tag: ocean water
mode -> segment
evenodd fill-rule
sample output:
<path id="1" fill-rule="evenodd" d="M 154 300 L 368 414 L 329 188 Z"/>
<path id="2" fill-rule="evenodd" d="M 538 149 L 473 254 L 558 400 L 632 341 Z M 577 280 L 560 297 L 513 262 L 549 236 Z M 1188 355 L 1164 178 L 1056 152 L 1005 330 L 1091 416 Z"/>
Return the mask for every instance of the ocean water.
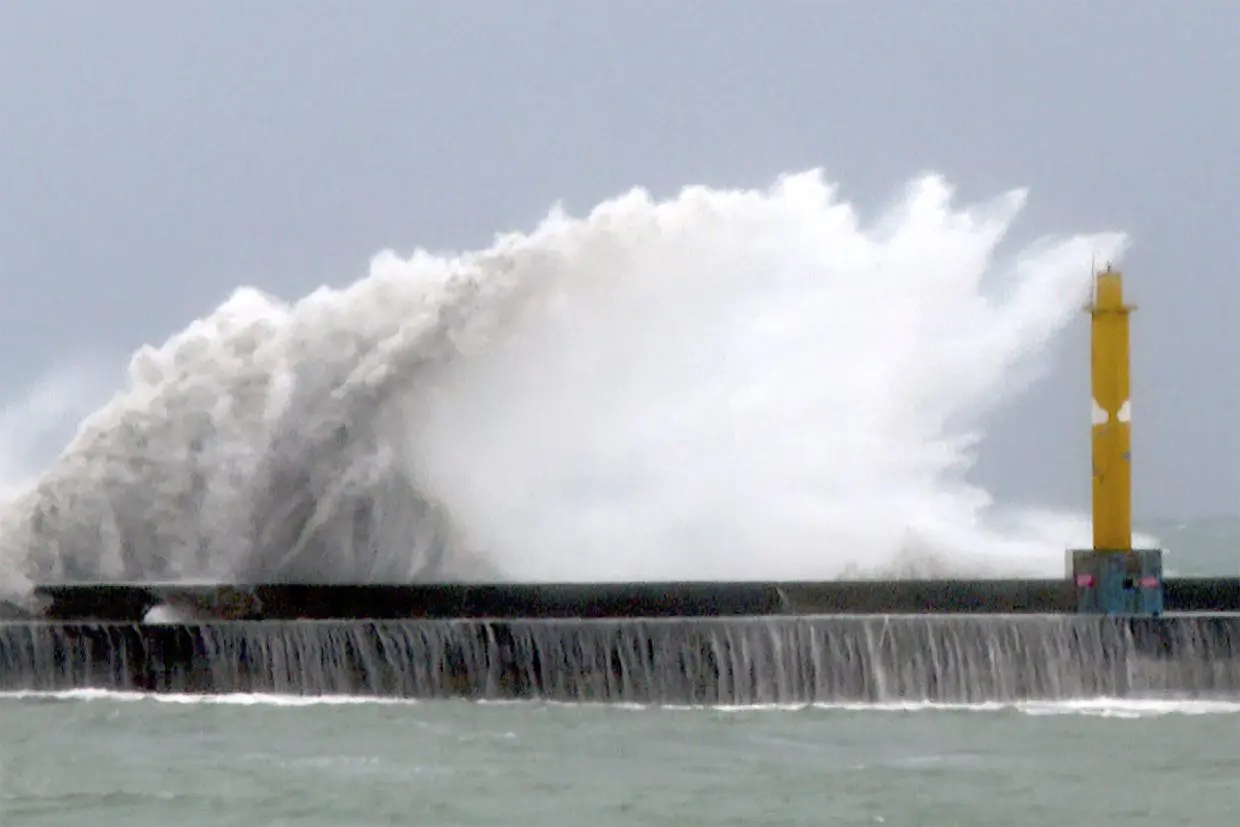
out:
<path id="1" fill-rule="evenodd" d="M 1171 576 L 1240 576 L 1240 516 L 1217 515 L 1211 517 L 1177 520 L 1166 519 L 1147 522 L 1139 527 L 1149 535 L 1157 537 L 1162 547 L 1168 551 L 1163 561 Z"/>
<path id="2" fill-rule="evenodd" d="M 418 825 L 437 827 L 779 825 L 885 825 L 895 827 L 1085 824 L 1230 826 L 1240 806 L 1240 703 L 1095 701 L 1006 707 L 938 708 L 934 707 L 681 709 L 535 704 L 302 702 L 246 696 L 213 702 L 82 695 L 0 699 L 0 822 L 9 827 L 60 825 L 315 827 Z"/>

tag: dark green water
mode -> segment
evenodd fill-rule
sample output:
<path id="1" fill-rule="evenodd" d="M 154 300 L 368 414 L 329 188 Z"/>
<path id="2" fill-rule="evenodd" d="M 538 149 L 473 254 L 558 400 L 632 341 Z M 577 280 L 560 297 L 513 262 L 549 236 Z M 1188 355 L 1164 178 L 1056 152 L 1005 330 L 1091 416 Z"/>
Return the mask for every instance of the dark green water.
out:
<path id="1" fill-rule="evenodd" d="M 231 703 L 174 702 L 101 697 L 0 699 L 0 825 L 127 825 L 297 825 L 331 827 L 374 825 L 480 826 L 737 825 L 1006 825 L 1234 825 L 1240 808 L 1240 704 L 1096 703 L 1018 708 L 681 710 L 523 704 L 485 705 L 467 703 L 294 705 L 240 698 Z"/>

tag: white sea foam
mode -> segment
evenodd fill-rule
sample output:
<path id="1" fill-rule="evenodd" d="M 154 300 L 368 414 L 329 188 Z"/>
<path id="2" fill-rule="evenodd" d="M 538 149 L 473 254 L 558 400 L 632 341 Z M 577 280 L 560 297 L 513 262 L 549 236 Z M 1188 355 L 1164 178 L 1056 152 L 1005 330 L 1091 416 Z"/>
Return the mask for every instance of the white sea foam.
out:
<path id="1" fill-rule="evenodd" d="M 709 712 L 718 714 L 741 713 L 802 712 L 809 710 L 863 713 L 997 712 L 1016 712 L 1030 716 L 1069 715 L 1109 718 L 1143 718 L 1173 715 L 1240 715 L 1240 701 L 1223 699 L 1129 698 L 1086 698 L 1048 702 L 986 703 L 945 703 L 918 701 L 875 703 L 834 703 L 685 706 L 614 703 L 601 704 L 530 701 L 472 702 L 490 706 L 589 708 L 642 712 Z M 247 693 L 225 694 L 190 694 L 122 692 L 93 689 L 59 691 L 0 691 L 0 701 L 110 702 L 115 703 L 146 702 L 180 705 L 264 706 L 288 708 L 323 706 L 414 705 L 423 702 L 410 699 L 380 697 L 327 695 L 323 696 Z M 439 701 L 435 703 L 456 703 L 452 701 Z"/>
<path id="2" fill-rule="evenodd" d="M 98 701 L 118 703 L 147 702 L 182 705 L 266 706 L 298 708 L 312 706 L 401 705 L 411 705 L 418 702 L 410 699 L 357 696 L 325 695 L 321 696 L 250 693 L 218 694 L 186 694 L 168 693 L 164 694 L 87 689 L 57 691 L 12 691 L 0 692 L 0 701 L 74 701 L 83 702 Z"/>
<path id="3" fill-rule="evenodd" d="M 1088 539 L 1088 523 L 1079 515 L 1001 509 L 966 479 L 986 416 L 1034 377 L 1048 342 L 1079 313 L 1092 261 L 1118 257 L 1124 242 L 1118 234 L 1067 237 L 998 260 L 995 250 L 1025 200 L 1019 191 L 968 208 L 952 204 L 950 188 L 936 176 L 917 180 L 893 209 L 867 223 L 815 172 L 786 176 L 763 192 L 692 188 L 660 203 L 638 189 L 575 219 L 556 209 L 532 233 L 503 236 L 488 250 L 455 256 L 379 254 L 368 277 L 342 290 L 323 289 L 292 304 L 247 288 L 170 340 L 133 356 L 126 387 L 86 421 L 58 459 L 0 509 L 0 560 L 11 585 L 50 579 L 404 580 L 433 577 L 534 579 L 799 578 L 922 573 L 1060 575 L 1064 547 Z"/>

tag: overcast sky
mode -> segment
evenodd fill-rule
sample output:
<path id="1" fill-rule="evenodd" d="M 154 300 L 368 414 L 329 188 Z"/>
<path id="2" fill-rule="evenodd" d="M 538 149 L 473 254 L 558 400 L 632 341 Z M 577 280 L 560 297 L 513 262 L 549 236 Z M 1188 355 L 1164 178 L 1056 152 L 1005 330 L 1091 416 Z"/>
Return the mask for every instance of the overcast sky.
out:
<path id="1" fill-rule="evenodd" d="M 46 372 L 94 353 L 119 371 L 129 350 L 163 339 L 248 282 L 293 299 L 324 283 L 341 284 L 363 275 L 370 255 L 383 248 L 486 246 L 497 230 L 531 227 L 557 198 L 577 211 L 640 183 L 663 195 L 689 183 L 766 186 L 779 172 L 821 166 L 864 206 L 886 202 L 908 178 L 931 167 L 947 174 L 966 196 L 987 196 L 1017 185 L 1032 190 L 1021 233 L 1124 229 L 1135 237 L 1127 262 L 1130 294 L 1143 308 L 1134 319 L 1134 395 L 1138 514 L 1169 516 L 1240 511 L 1240 353 L 1234 316 L 1240 304 L 1236 243 L 1240 229 L 1240 4 L 1231 0 L 1011 0 L 857 0 L 853 2 L 438 2 L 37 2 L 0 5 L 0 346 L 0 379 L 9 399 Z M 979 476 L 1004 499 L 1087 507 L 1086 327 L 1083 320 L 1063 342 L 1055 372 L 992 430 Z"/>

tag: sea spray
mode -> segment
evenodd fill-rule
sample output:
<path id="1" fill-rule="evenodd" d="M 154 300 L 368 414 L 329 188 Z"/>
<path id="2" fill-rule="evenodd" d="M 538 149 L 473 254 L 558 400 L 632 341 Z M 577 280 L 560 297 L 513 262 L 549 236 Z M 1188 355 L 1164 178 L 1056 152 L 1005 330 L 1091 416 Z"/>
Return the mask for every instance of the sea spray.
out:
<path id="1" fill-rule="evenodd" d="M 950 187 L 933 175 L 914 181 L 895 208 L 865 223 L 816 171 L 780 178 L 770 189 L 731 191 L 692 187 L 663 202 L 638 189 L 575 219 L 557 208 L 534 232 L 502 236 L 490 249 L 453 256 L 380 254 L 367 278 L 340 290 L 323 289 L 291 304 L 248 287 L 159 347 L 144 348 L 132 358 L 126 387 L 85 421 L 54 463 L 0 509 L 0 558 L 10 581 L 84 579 L 394 581 L 435 578 L 511 579 L 814 578 L 926 573 L 1059 575 L 1063 548 L 1089 536 L 1081 517 L 996 509 L 987 493 L 966 480 L 987 413 L 1020 391 L 1053 336 L 1078 314 L 1092 260 L 1117 257 L 1124 241 L 1118 234 L 1051 239 L 1000 261 L 995 250 L 1024 203 L 1021 191 L 970 208 L 952 204 Z"/>

